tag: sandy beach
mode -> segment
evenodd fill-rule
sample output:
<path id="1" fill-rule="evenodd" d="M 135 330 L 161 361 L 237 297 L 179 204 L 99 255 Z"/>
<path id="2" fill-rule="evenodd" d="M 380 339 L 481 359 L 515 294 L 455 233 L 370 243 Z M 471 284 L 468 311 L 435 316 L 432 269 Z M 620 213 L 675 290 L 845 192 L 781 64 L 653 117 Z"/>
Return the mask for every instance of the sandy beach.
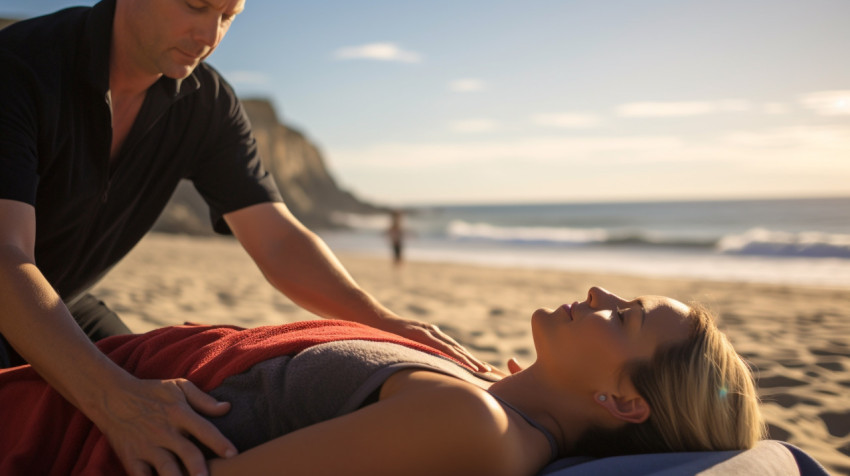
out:
<path id="1" fill-rule="evenodd" d="M 684 301 L 699 300 L 720 314 L 719 325 L 755 367 L 771 438 L 787 441 L 806 450 L 836 474 L 850 474 L 850 331 L 850 294 L 846 289 L 649 278 L 636 276 L 482 267 L 439 263 L 409 262 L 395 271 L 388 260 L 345 254 L 339 258 L 364 288 L 400 315 L 435 323 L 483 359 L 501 367 L 513 355 L 526 365 L 535 359 L 528 318 L 535 309 L 583 299 L 589 287 L 596 284 L 628 298 L 642 294 L 664 294 Z M 199 238 L 156 234 L 150 235 L 92 291 L 109 304 L 136 333 L 187 321 L 213 324 L 224 323 L 250 327 L 315 318 L 273 289 L 235 241 L 221 238 Z"/>

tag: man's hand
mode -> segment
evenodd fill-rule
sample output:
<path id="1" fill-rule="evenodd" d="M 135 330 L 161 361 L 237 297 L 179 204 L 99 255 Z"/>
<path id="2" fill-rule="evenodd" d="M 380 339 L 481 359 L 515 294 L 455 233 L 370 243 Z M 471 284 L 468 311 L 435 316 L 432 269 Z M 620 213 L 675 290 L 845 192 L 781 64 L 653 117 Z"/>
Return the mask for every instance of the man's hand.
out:
<path id="1" fill-rule="evenodd" d="M 484 372 L 488 376 L 495 376 L 500 378 L 504 378 L 517 373 L 523 370 L 523 369 L 515 357 L 511 357 L 507 362 L 508 373 L 502 370 L 497 368 L 492 368 L 491 372 Z"/>
<path id="2" fill-rule="evenodd" d="M 384 330 L 437 349 L 481 372 L 488 372 L 493 369 L 487 364 L 474 357 L 470 352 L 441 330 L 436 325 L 398 318 L 384 318 L 375 326 Z"/>
<path id="3" fill-rule="evenodd" d="M 227 458 L 236 455 L 237 449 L 210 423 L 195 411 L 211 416 L 221 416 L 230 410 L 229 403 L 216 401 L 186 379 L 162 380 L 135 380 L 131 386 L 120 393 L 104 393 L 101 410 L 95 423 L 105 435 L 128 473 L 132 476 L 157 474 L 161 476 L 208 475 L 206 462 L 200 450 L 187 437 L 192 436 L 215 452 L 218 456 Z"/>
<path id="4" fill-rule="evenodd" d="M 208 473 L 202 453 L 189 439 L 191 435 L 223 458 L 235 454 L 237 449 L 211 424 L 192 409 L 213 416 L 221 415 L 229 411 L 229 404 L 217 402 L 186 380 L 157 381 L 153 380 L 143 381 L 131 376 L 103 355 L 91 342 L 76 323 L 60 297 L 35 264 L 36 213 L 32 205 L 17 201 L 0 199 L 0 332 L 49 384 L 93 421 L 107 438 L 127 471 L 133 475 L 149 475 L 155 470 L 158 474 L 179 476 L 184 469 L 194 476 Z"/>

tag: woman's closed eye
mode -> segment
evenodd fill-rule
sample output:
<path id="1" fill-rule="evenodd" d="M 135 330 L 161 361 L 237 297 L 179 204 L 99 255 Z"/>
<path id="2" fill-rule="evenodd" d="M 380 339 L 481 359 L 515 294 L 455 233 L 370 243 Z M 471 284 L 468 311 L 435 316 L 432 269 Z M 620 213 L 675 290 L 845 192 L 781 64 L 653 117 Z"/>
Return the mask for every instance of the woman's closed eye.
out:
<path id="1" fill-rule="evenodd" d="M 621 323 L 624 323 L 624 311 L 618 307 L 615 310 L 617 318 L 619 319 Z"/>

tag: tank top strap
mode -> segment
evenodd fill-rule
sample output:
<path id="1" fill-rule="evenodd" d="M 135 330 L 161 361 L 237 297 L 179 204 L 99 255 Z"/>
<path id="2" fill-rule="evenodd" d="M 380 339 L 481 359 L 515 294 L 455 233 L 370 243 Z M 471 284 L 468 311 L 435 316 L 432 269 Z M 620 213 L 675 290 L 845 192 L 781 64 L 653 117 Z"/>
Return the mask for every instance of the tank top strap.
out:
<path id="1" fill-rule="evenodd" d="M 558 457 L 559 452 L 557 443 L 553 435 L 545 427 L 511 404 L 494 394 L 490 393 L 501 405 L 514 411 L 533 427 L 542 433 L 549 443 L 551 456 L 549 461 L 554 460 Z"/>

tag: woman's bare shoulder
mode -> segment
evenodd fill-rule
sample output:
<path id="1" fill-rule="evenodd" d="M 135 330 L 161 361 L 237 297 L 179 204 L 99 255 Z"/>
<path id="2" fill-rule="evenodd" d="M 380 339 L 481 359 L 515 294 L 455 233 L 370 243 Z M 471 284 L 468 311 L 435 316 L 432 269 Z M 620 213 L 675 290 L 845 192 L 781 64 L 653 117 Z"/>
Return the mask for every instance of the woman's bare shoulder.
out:
<path id="1" fill-rule="evenodd" d="M 466 454 L 488 459 L 492 466 L 487 474 L 533 474 L 539 468 L 529 463 L 536 459 L 530 453 L 537 453 L 525 441 L 526 432 L 497 400 L 484 389 L 451 376 L 426 370 L 408 370 L 397 373 L 386 382 L 381 393 L 381 400 L 404 399 L 411 408 L 431 408 L 434 422 L 443 434 L 443 438 L 450 438 L 463 447 Z"/>
<path id="2" fill-rule="evenodd" d="M 472 411 L 472 416 L 492 423 L 498 427 L 507 426 L 507 416 L 504 409 L 498 403 L 485 389 L 451 376 L 434 371 L 418 369 L 411 369 L 397 372 L 385 381 L 380 394 L 381 401 L 397 398 L 403 398 L 411 400 L 421 400 L 425 403 L 429 402 L 428 398 L 437 398 L 431 403 L 441 411 L 455 413 L 467 412 Z"/>

